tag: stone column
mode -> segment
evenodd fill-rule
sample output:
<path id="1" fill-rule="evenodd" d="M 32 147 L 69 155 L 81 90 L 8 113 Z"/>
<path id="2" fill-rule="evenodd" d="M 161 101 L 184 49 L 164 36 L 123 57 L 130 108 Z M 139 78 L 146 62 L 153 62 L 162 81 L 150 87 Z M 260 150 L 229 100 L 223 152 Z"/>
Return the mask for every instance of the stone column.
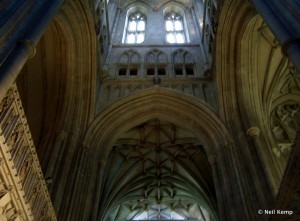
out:
<path id="1" fill-rule="evenodd" d="M 217 156 L 215 155 L 211 155 L 209 156 L 208 157 L 208 161 L 211 167 L 213 175 L 214 185 L 215 183 L 215 188 L 217 199 L 219 214 L 219 216 L 224 218 L 224 220 L 226 216 L 224 210 L 223 201 L 224 203 L 220 189 L 220 185 L 217 166 L 216 164 L 217 162 Z"/>
<path id="2" fill-rule="evenodd" d="M 268 164 L 265 152 L 262 150 L 265 148 L 262 144 L 259 137 L 260 133 L 260 129 L 257 127 L 252 127 L 248 129 L 247 133 L 251 138 L 254 144 L 260 163 L 268 182 L 269 186 L 270 187 L 272 192 L 272 196 L 275 197 L 277 193 L 276 186 L 275 182 L 274 181 L 272 173 L 270 169 L 270 165 Z"/>
<path id="3" fill-rule="evenodd" d="M 35 4 L 31 9 L 27 9 L 28 13 L 28 17 L 24 18 L 17 27 L 17 30 L 13 31 L 18 33 L 18 38 L 17 42 L 5 42 L 4 44 L 6 48 L 9 47 L 9 54 L 6 54 L 7 57 L 2 61 L 0 61 L 0 100 L 2 100 L 6 92 L 15 80 L 22 68 L 26 62 L 30 57 L 34 56 L 35 51 L 35 47 L 41 37 L 46 29 L 48 25 L 62 4 L 63 0 L 50 0 L 48 1 L 39 1 L 40 4 Z M 26 29 L 23 29 L 25 25 Z"/>
<path id="4" fill-rule="evenodd" d="M 96 185 L 94 189 L 95 192 L 91 194 L 95 195 L 94 196 L 94 203 L 92 211 L 92 220 L 97 220 L 99 215 L 105 215 L 103 214 L 99 214 L 99 208 L 101 193 L 102 187 L 101 189 L 103 176 L 105 165 L 106 167 L 106 162 L 104 159 L 100 159 L 98 163 L 99 165 L 98 171 L 97 172 Z"/>
<path id="5" fill-rule="evenodd" d="M 204 32 L 200 32 L 204 30 L 203 26 L 201 31 L 199 25 L 199 21 L 198 23 L 197 18 L 195 11 L 195 9 L 196 8 L 192 7 L 190 9 L 191 15 L 192 13 L 193 22 L 195 26 L 196 32 L 197 30 L 197 34 L 199 37 L 199 39 L 203 39 L 202 41 L 204 41 L 203 37 L 205 35 Z M 208 61 L 207 53 L 203 46 L 203 44 L 200 44 L 201 49 L 203 54 L 204 54 L 205 58 L 205 63 L 209 62 Z M 205 21 L 204 17 L 203 19 L 203 23 Z M 207 4 L 205 0 L 205 5 Z M 205 26 L 205 24 L 202 25 Z M 204 13 L 206 13 L 205 11 Z"/>
<path id="6" fill-rule="evenodd" d="M 278 1 L 260 0 L 251 0 L 254 6 L 258 12 L 263 18 L 270 28 L 280 43 L 282 47 L 283 54 L 287 55 L 291 60 L 294 64 L 297 70 L 300 71 L 300 31 L 299 12 L 297 12 L 297 5 L 293 5 L 292 1 L 276 0 Z"/>
<path id="7" fill-rule="evenodd" d="M 119 19 L 122 8 L 118 7 L 117 6 L 117 11 L 115 16 L 114 25 L 113 23 L 113 28 L 112 32 L 109 37 L 109 48 L 107 52 L 108 55 L 110 55 L 112 50 L 112 46 L 114 42 L 114 38 L 116 33 Z M 107 56 L 104 66 L 105 67 L 108 69 L 108 65 L 110 58 L 110 56 Z M 108 18 L 109 17 L 105 18 L 108 19 Z M 107 8 L 106 9 L 107 11 Z"/>

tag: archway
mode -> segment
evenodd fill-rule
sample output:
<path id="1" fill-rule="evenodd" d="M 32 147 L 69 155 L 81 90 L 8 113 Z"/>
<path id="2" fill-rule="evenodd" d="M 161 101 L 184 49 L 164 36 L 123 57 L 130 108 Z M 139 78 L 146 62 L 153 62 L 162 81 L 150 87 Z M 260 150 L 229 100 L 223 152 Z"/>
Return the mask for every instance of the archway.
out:
<path id="1" fill-rule="evenodd" d="M 83 187 L 88 187 L 88 191 L 84 210 L 85 214 L 84 219 L 88 219 L 97 220 L 96 214 L 104 215 L 99 213 L 99 204 L 102 199 L 101 190 L 105 184 L 103 182 L 103 173 L 113 146 L 116 146 L 120 137 L 130 130 L 148 122 L 154 119 L 170 123 L 187 131 L 192 134 L 197 141 L 201 141 L 201 145 L 206 155 L 206 162 L 210 161 L 212 174 L 214 180 L 219 213 L 225 215 L 224 202 L 230 200 L 230 189 L 235 187 L 224 180 L 230 179 L 234 181 L 234 174 L 228 170 L 234 162 L 228 158 L 230 155 L 232 142 L 226 128 L 209 106 L 203 102 L 191 96 L 157 86 L 151 88 L 124 98 L 109 107 L 98 116 L 88 130 L 85 139 L 84 144 L 86 150 L 83 162 L 85 166 L 81 172 L 85 174 L 89 174 L 83 182 Z M 224 167 L 226 158 L 230 161 L 228 166 Z M 226 188 L 222 195 L 219 193 Z M 217 158 L 217 163 L 213 160 Z M 94 208 L 90 207 L 94 204 Z M 217 175 L 222 173 L 222 176 Z"/>
<path id="2" fill-rule="evenodd" d="M 273 115 L 275 109 L 282 111 L 284 108 L 291 109 L 295 112 L 297 106 L 294 101 L 298 100 L 293 92 L 297 91 L 295 82 L 299 81 L 288 59 L 282 55 L 280 46 L 268 27 L 249 2 L 229 0 L 224 2 L 220 16 L 216 41 L 216 58 L 215 75 L 217 84 L 220 116 L 228 127 L 232 134 L 237 145 L 240 156 L 243 160 L 240 167 L 244 170 L 242 174 L 245 184 L 245 200 L 254 209 L 249 208 L 248 218 L 252 220 L 262 219 L 254 215 L 257 210 L 263 207 L 270 207 L 274 202 L 282 177 L 285 164 L 282 159 L 276 158 L 273 152 L 285 152 L 289 144 L 284 139 L 283 148 L 274 148 L 274 135 L 272 129 L 276 131 L 278 138 L 283 134 L 277 133 L 281 129 L 279 125 L 275 123 Z M 262 197 L 261 192 L 267 193 Z"/>
<path id="3" fill-rule="evenodd" d="M 93 19 L 87 2 L 72 1 L 62 6 L 56 15 L 41 39 L 38 45 L 35 57 L 28 61 L 23 70 L 24 73 L 20 75 L 18 87 L 23 98 L 23 104 L 25 108 L 29 107 L 26 114 L 34 136 L 34 139 L 45 178 L 49 178 L 51 182 L 48 187 L 57 216 L 61 220 L 76 219 L 70 218 L 76 210 L 77 204 L 76 200 L 64 200 L 77 197 L 73 195 L 77 183 L 71 183 L 67 180 L 73 180 L 77 175 L 79 165 L 73 162 L 80 158 L 81 144 L 81 135 L 86 129 L 94 117 L 94 105 L 96 85 L 96 71 L 97 67 L 96 48 L 97 39 L 95 33 Z"/>

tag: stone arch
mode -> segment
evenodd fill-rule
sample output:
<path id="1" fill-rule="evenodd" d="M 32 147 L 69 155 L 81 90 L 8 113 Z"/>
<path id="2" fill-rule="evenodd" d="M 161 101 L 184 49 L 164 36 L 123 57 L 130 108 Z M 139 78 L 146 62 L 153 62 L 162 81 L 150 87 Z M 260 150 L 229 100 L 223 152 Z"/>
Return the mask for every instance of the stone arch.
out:
<path id="1" fill-rule="evenodd" d="M 238 95 L 238 104 L 243 117 L 241 121 L 245 130 L 255 125 L 260 129 L 262 144 L 260 150 L 261 164 L 269 169 L 265 170 L 274 194 L 279 186 L 281 178 L 283 174 L 287 159 L 275 157 L 274 149 L 278 149 L 278 145 L 272 135 L 270 118 L 272 114 L 271 110 L 274 109 L 274 101 L 279 99 L 288 101 L 293 96 L 300 90 L 295 81 L 299 81 L 299 77 L 294 77 L 290 74 L 293 70 L 292 65 L 289 60 L 282 53 L 281 47 L 272 32 L 259 15 L 249 14 L 249 18 L 245 22 L 242 27 L 243 32 L 239 33 L 240 41 L 237 47 L 236 79 L 238 90 L 242 92 Z"/>
<path id="2" fill-rule="evenodd" d="M 184 59 L 183 55 L 185 52 L 185 51 L 181 49 L 177 49 L 179 50 L 174 50 L 176 51 L 172 52 L 171 56 L 172 60 L 172 63 L 177 64 L 184 64 Z"/>
<path id="3" fill-rule="evenodd" d="M 147 27 L 147 23 L 149 11 L 149 3 L 139 2 L 129 3 L 124 1 L 122 5 L 122 3 L 120 3 L 120 8 L 123 8 L 126 13 L 124 13 L 125 19 L 124 29 L 123 32 L 122 43 L 125 43 L 126 39 L 127 31 L 127 27 L 129 23 L 129 19 L 131 15 L 133 15 L 138 12 L 142 14 L 145 20 L 145 27 Z M 147 34 L 146 29 L 147 31 L 147 28 L 143 31 L 144 35 L 144 41 L 145 39 L 145 35 Z"/>
<path id="4" fill-rule="evenodd" d="M 173 70 L 173 74 L 178 75 L 182 75 L 187 76 L 189 75 L 194 76 L 194 75 L 196 71 L 196 65 L 195 58 L 192 53 L 182 49 L 177 49 L 171 53 L 171 57 L 173 66 L 172 65 Z"/>
<path id="5" fill-rule="evenodd" d="M 184 10 L 183 9 L 183 5 L 181 4 L 175 3 L 174 5 L 173 1 L 170 5 L 170 2 L 168 5 L 168 2 L 165 6 L 164 11 L 163 9 L 163 14 L 165 15 L 170 12 L 171 12 L 171 11 L 176 13 L 180 15 L 180 16 L 184 18 L 185 16 Z"/>
<path id="6" fill-rule="evenodd" d="M 17 77 L 16 82 L 23 106 L 26 111 L 26 117 L 30 127 L 33 140 L 36 146 L 38 155 L 41 160 L 47 158 L 47 149 L 44 144 L 50 134 L 54 132 L 56 126 L 60 120 L 60 113 L 55 110 L 60 110 L 62 107 L 62 101 L 65 97 L 66 79 L 66 70 L 63 64 L 66 63 L 65 54 L 68 49 L 67 40 L 60 26 L 57 22 L 53 21 L 46 30 L 36 46 L 36 51 L 35 56 L 28 60 Z M 46 124 L 48 128 L 46 132 L 43 128 Z"/>
<path id="7" fill-rule="evenodd" d="M 106 159 L 113 145 L 120 135 L 124 133 L 131 128 L 139 124 L 155 118 L 165 119 L 170 122 L 173 122 L 190 131 L 201 141 L 208 156 L 218 158 L 218 173 L 222 175 L 222 179 L 229 173 L 225 167 L 221 166 L 225 164 L 226 153 L 232 144 L 231 137 L 223 123 L 209 106 L 195 98 L 169 89 L 161 88 L 158 86 L 129 96 L 113 104 L 97 116 L 93 123 L 90 126 L 85 136 L 84 145 L 86 148 L 86 157 L 84 161 L 85 167 L 81 172 L 85 174 L 89 173 L 90 177 L 86 177 L 84 185 L 88 192 L 87 194 L 86 205 L 89 205 L 92 201 L 96 207 L 99 201 L 100 195 L 99 191 L 101 187 L 101 172 L 105 164 Z M 221 185 L 216 186 L 217 191 L 224 188 L 229 188 L 227 183 L 222 180 Z M 89 219 L 89 214 L 93 214 L 97 213 L 97 207 L 92 212 L 87 207 L 85 219 Z M 225 196 L 218 195 L 218 200 L 221 205 Z M 217 175 L 215 179 L 221 179 Z M 97 180 L 96 184 L 93 180 Z"/>
<path id="8" fill-rule="evenodd" d="M 56 115 L 57 119 L 51 119 L 50 124 L 43 125 L 45 129 L 42 144 L 41 148 L 43 153 L 40 159 L 41 164 L 44 169 L 44 176 L 53 178 L 53 183 L 49 186 L 49 190 L 54 207 L 58 217 L 63 220 L 68 220 L 67 216 L 76 213 L 72 208 L 77 206 L 75 201 L 64 202 L 64 199 L 74 197 L 73 190 L 78 183 L 68 181 L 76 178 L 79 166 L 73 165 L 72 162 L 76 161 L 80 137 L 81 129 L 84 130 L 91 120 L 93 116 L 96 85 L 96 37 L 93 20 L 86 3 L 70 2 L 64 5 L 56 15 L 42 39 L 58 39 L 51 45 L 47 45 L 47 47 L 52 46 L 49 50 L 53 50 L 54 56 L 50 57 L 47 51 L 41 56 L 47 69 L 42 72 L 37 71 L 35 74 L 51 74 L 47 78 L 44 90 L 48 89 L 48 96 L 52 95 L 51 90 L 54 90 L 55 97 L 51 98 L 44 96 L 45 107 L 52 115 Z M 34 66 L 35 69 L 43 64 L 40 63 Z M 58 105 L 52 105 L 56 101 Z M 59 179 L 62 177 L 68 177 L 65 179 Z M 31 82 L 27 82 L 29 87 Z M 79 99 L 83 97 L 86 99 Z M 70 134 L 77 134 L 73 136 Z"/>
<path id="9" fill-rule="evenodd" d="M 129 2 L 123 1 L 119 3 L 119 7 L 125 9 L 127 13 L 126 14 L 136 13 L 134 12 L 138 11 L 142 12 L 147 18 L 148 16 L 149 10 L 151 6 L 151 3 L 148 1 L 139 1 Z"/>
<path id="10" fill-rule="evenodd" d="M 122 53 L 119 58 L 118 70 L 118 74 L 119 76 L 138 75 L 138 70 L 140 67 L 141 56 L 138 52 L 131 50 L 129 50 Z"/>
<path id="11" fill-rule="evenodd" d="M 215 65 L 213 72 L 217 86 L 220 118 L 225 122 L 231 132 L 239 153 L 235 157 L 240 162 L 237 170 L 242 181 L 249 185 L 242 185 L 244 190 L 243 195 L 243 200 L 245 212 L 248 213 L 249 221 L 258 219 L 253 215 L 258 208 L 271 206 L 273 202 L 280 182 L 280 179 L 277 172 L 274 172 L 275 165 L 269 150 L 265 151 L 267 144 L 264 138 L 266 134 L 265 126 L 266 117 L 261 100 L 261 94 L 253 82 L 257 77 L 252 76 L 258 72 L 259 64 L 253 65 L 257 60 L 257 54 L 254 53 L 253 49 L 258 47 L 257 43 L 258 29 L 256 25 L 261 24 L 262 20 L 252 6 L 247 2 L 239 2 L 232 0 L 225 1 L 220 15 L 215 45 Z M 254 181 L 245 176 L 245 173 L 255 175 L 259 181 L 254 185 Z M 258 196 L 258 192 L 269 192 L 268 196 L 263 199 Z M 256 204 L 248 200 L 254 197 L 258 199 Z"/>
<path id="12" fill-rule="evenodd" d="M 286 82 L 291 82 L 290 79 L 285 78 L 286 74 L 290 72 L 290 63 L 287 58 L 282 54 L 280 45 L 270 30 L 262 19 L 248 2 L 238 2 L 231 0 L 224 2 L 217 31 L 216 44 L 216 66 L 214 72 L 216 79 L 219 98 L 219 112 L 221 117 L 232 132 L 234 138 L 240 145 L 243 141 L 245 147 L 240 152 L 242 157 L 252 162 L 258 162 L 260 166 L 256 169 L 243 165 L 250 173 L 256 173 L 263 170 L 260 188 L 271 193 L 269 199 L 264 200 L 260 199 L 260 205 L 271 205 L 277 193 L 281 181 L 285 166 L 284 160 L 276 158 L 272 150 L 273 145 L 275 144 L 270 128 L 270 115 L 275 106 L 279 101 L 283 103 L 285 99 L 289 100 L 296 97 L 295 88 L 296 84 L 289 84 L 289 87 L 293 85 L 292 93 L 288 93 Z M 250 134 L 252 128 L 258 129 L 256 134 Z M 254 148 L 252 154 L 248 149 Z M 281 87 L 285 90 L 280 94 Z M 247 138 L 247 134 L 252 139 Z"/>
<path id="13" fill-rule="evenodd" d="M 102 112 L 94 121 L 87 131 L 84 141 L 85 145 L 92 146 L 98 146 L 105 138 L 105 143 L 113 144 L 113 140 L 109 141 L 113 133 L 114 138 L 137 124 L 150 119 L 156 116 L 160 116 L 176 122 L 186 128 L 189 128 L 196 133 L 200 126 L 200 130 L 206 134 L 209 138 L 205 138 L 204 135 L 197 135 L 201 139 L 206 141 L 206 145 L 210 146 L 214 145 L 219 147 L 228 145 L 230 142 L 230 137 L 226 128 L 212 109 L 203 102 L 188 95 L 184 95 L 176 91 L 158 87 L 155 87 L 151 89 L 147 89 L 142 92 L 134 94 L 112 105 Z M 113 131 L 108 130 L 103 133 L 102 129 L 107 127 L 109 124 L 112 130 Z M 189 124 L 177 119 L 180 115 L 182 119 L 186 119 Z M 216 151 L 207 149 L 206 151 L 210 154 L 215 154 Z M 122 124 L 129 121 L 132 122 L 127 126 L 122 126 Z M 107 149 L 99 154 L 105 157 Z M 119 112 L 118 119 L 113 119 L 113 116 Z M 111 134 L 110 137 L 106 135 Z M 120 112 L 122 109 L 122 115 Z"/>
<path id="14" fill-rule="evenodd" d="M 175 10 L 175 12 L 180 14 L 183 18 L 185 15 L 185 14 L 184 10 L 189 8 L 188 7 L 192 5 L 192 4 L 190 0 L 178 1 L 173 1 L 167 0 L 169 1 L 162 1 L 162 2 L 158 4 L 157 9 L 158 10 L 162 9 L 164 11 L 164 15 L 169 12 L 173 10 Z"/>
<path id="15" fill-rule="evenodd" d="M 168 59 L 167 54 L 157 49 L 154 49 L 147 51 L 144 57 L 144 61 L 146 69 L 146 75 L 154 76 L 155 75 L 166 75 L 166 67 L 168 63 Z"/>
<path id="16" fill-rule="evenodd" d="M 165 65 L 168 61 L 167 55 L 163 52 L 160 50 L 156 49 L 152 49 L 146 52 L 144 60 L 145 60 L 145 63 L 155 64 L 158 63 L 165 63 Z"/>

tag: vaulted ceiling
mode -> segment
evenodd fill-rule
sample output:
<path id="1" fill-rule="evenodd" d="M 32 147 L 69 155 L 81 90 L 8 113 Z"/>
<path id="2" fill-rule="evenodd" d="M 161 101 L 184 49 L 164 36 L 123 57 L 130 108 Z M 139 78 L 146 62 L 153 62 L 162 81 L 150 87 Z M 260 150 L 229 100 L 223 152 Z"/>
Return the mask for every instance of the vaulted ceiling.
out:
<path id="1" fill-rule="evenodd" d="M 184 220 L 192 219 L 203 220 L 216 220 L 216 201 L 213 181 L 210 166 L 208 162 L 207 157 L 200 143 L 191 133 L 176 125 L 159 119 L 154 119 L 131 129 L 118 139 L 111 152 L 106 167 L 103 179 L 104 184 L 102 189 L 101 208 L 99 212 L 111 220 L 167 220 L 171 219 Z"/>
<path id="2" fill-rule="evenodd" d="M 53 176 L 53 183 L 50 187 L 55 208 L 60 217 L 69 217 L 72 209 L 72 218 L 82 214 L 81 207 L 81 195 L 75 196 L 81 189 L 75 190 L 77 180 L 81 181 L 83 175 L 79 172 L 81 155 L 88 147 L 82 140 L 89 125 L 98 123 L 94 118 L 94 111 L 96 67 L 96 43 L 91 15 L 87 16 L 77 1 L 71 1 L 64 6 L 39 43 L 36 56 L 23 68 L 18 85 L 35 143 L 39 144 L 37 149 L 46 175 Z M 217 215 L 216 195 L 211 170 L 204 148 L 204 139 L 200 140 L 191 132 L 166 118 L 156 118 L 133 127 L 119 137 L 113 146 L 100 148 L 111 149 L 101 180 L 101 196 L 98 208 L 98 217 L 105 217 L 112 221 L 122 220 L 163 219 L 179 219 L 218 220 Z M 226 114 L 230 115 L 228 125 L 234 123 L 239 116 L 238 109 L 231 102 L 236 102 L 236 97 L 230 95 L 223 98 L 230 89 L 236 94 L 236 88 L 220 80 L 220 76 L 227 80 L 230 79 L 243 85 L 253 79 L 260 83 L 255 83 L 261 90 L 255 94 L 271 103 L 276 99 L 268 99 L 275 93 L 264 93 L 277 88 L 279 93 L 299 89 L 299 75 L 289 71 L 289 62 L 280 56 L 280 49 L 264 25 L 258 20 L 253 20 L 253 28 L 249 28 L 243 37 L 249 43 L 242 45 L 242 60 L 240 70 L 250 70 L 242 72 L 241 76 L 249 77 L 249 81 L 245 78 L 234 79 L 234 68 L 229 69 L 234 62 L 217 66 L 217 94 L 221 103 L 220 114 L 222 119 L 226 119 Z M 139 108 L 145 112 L 165 110 L 169 112 L 154 117 L 170 114 L 170 110 L 177 108 L 181 110 L 172 114 L 196 129 L 194 121 L 200 122 L 209 129 L 205 135 L 210 135 L 215 142 L 223 142 L 215 128 L 216 122 L 208 122 L 206 112 L 191 111 L 186 114 L 195 117 L 190 123 L 188 118 L 182 118 L 192 106 L 185 107 L 186 103 L 181 103 L 178 93 L 157 101 L 151 97 L 153 104 L 146 107 L 145 103 L 149 101 L 148 97 L 139 101 L 142 108 L 131 105 L 130 112 Z M 259 108 L 252 108 L 260 99 L 255 99 L 256 102 L 246 101 L 244 113 L 256 112 Z M 123 107 L 116 110 L 110 121 L 112 127 L 119 128 L 115 124 L 116 118 L 120 118 Z M 245 54 L 245 49 L 252 48 L 247 45 L 257 45 L 256 39 L 260 39 L 256 55 L 251 50 Z M 239 90 L 238 98 L 248 97 L 250 90 Z M 257 77 L 253 77 L 254 71 L 247 66 L 260 67 Z M 240 141 L 239 135 L 243 132 L 242 128 L 233 132 Z M 105 134 L 108 128 L 106 124 L 98 130 Z M 230 28 L 224 31 L 224 37 L 233 32 Z M 217 51 L 220 57 L 229 54 L 222 51 Z M 228 74 L 222 74 L 222 67 L 228 68 Z M 220 36 L 220 43 L 231 45 Z M 161 94 L 172 93 L 167 90 L 160 90 Z M 126 115 L 129 121 L 131 116 L 142 111 Z M 225 27 L 229 19 L 224 19 L 224 24 L 220 27 Z M 225 64 L 221 58 L 215 63 Z M 258 31 L 251 37 L 252 29 Z M 279 73 L 278 77 L 274 78 L 273 73 Z M 100 147 L 91 145 L 90 149 Z M 266 107 L 269 113 L 271 105 Z M 157 103 L 164 103 L 157 108 Z M 226 134 L 224 127 L 221 134 Z M 279 77 L 286 80 L 277 81 Z M 247 120 L 246 113 L 242 119 Z M 88 22 L 81 21 L 84 17 Z M 229 61 L 236 61 L 230 57 Z M 131 99 L 132 104 L 137 101 Z M 86 207 L 93 207 L 87 203 Z M 242 29 L 237 26 L 238 32 Z M 65 201 L 71 198 L 76 200 Z M 171 107 L 169 101 L 172 97 Z M 229 105 L 227 109 L 222 106 Z M 227 178 L 225 173 L 221 175 Z M 82 191 L 84 197 L 86 192 Z M 82 189 L 87 189 L 84 185 Z"/>

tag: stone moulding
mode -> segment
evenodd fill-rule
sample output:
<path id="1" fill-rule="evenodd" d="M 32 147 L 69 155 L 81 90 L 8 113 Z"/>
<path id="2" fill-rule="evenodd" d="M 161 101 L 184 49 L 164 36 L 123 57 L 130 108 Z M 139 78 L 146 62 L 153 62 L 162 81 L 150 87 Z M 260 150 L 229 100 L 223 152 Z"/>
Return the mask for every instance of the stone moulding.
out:
<path id="1" fill-rule="evenodd" d="M 13 84 L 0 104 L 0 144 L 1 148 L 0 155 L 1 160 L 0 173 L 0 216 L 4 217 L 8 220 L 14 220 L 18 218 L 21 220 L 42 220 L 57 221 L 56 217 L 40 165 L 31 136 L 30 132 L 22 106 L 17 89 L 16 85 Z"/>

